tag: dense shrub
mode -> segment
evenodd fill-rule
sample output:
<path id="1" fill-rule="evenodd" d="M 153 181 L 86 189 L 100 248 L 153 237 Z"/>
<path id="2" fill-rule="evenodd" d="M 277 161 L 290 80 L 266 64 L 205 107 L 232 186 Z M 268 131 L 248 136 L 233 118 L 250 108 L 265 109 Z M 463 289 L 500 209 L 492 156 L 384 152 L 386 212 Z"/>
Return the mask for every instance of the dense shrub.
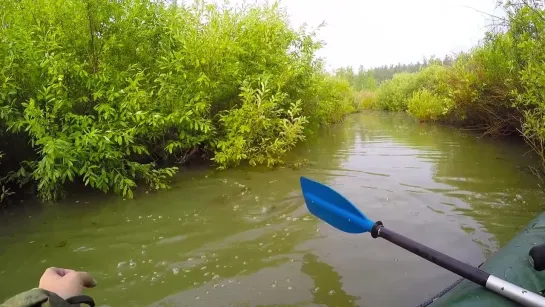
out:
<path id="1" fill-rule="evenodd" d="M 541 157 L 545 168 L 545 55 L 543 51 L 545 47 L 545 4 L 532 2 L 533 5 L 515 6 L 509 11 L 510 27 L 508 34 L 512 42 L 510 46 L 511 65 L 518 74 L 518 86 L 514 88 L 515 104 L 523 116 L 522 132 L 527 141 Z"/>
<path id="2" fill-rule="evenodd" d="M 223 168 L 233 165 L 237 165 L 243 160 L 248 160 L 251 166 L 265 163 L 270 167 L 282 162 L 279 158 L 299 141 L 304 139 L 304 129 L 307 119 L 301 115 L 301 101 L 292 102 L 288 108 L 282 108 L 287 97 L 286 93 L 279 93 L 271 94 L 267 81 L 259 83 L 259 88 L 255 89 L 247 83 L 242 86 L 242 103 L 241 107 L 225 111 L 221 116 L 222 127 L 226 130 L 226 134 L 218 141 L 217 150 L 213 159 Z"/>
<path id="3" fill-rule="evenodd" d="M 437 95 L 445 96 L 449 94 L 450 87 L 447 83 L 448 75 L 448 67 L 437 64 L 432 64 L 419 72 L 415 74 L 416 81 L 418 88 L 422 89 L 426 89 L 433 93 Z"/>
<path id="4" fill-rule="evenodd" d="M 474 48 L 470 54 L 462 55 L 455 63 L 450 70 L 448 83 L 450 96 L 456 103 L 456 108 L 449 117 L 449 121 L 476 129 L 481 130 L 486 134 L 494 136 L 507 135 L 517 133 L 520 128 L 521 112 L 514 106 L 515 92 L 519 82 L 518 73 L 513 68 L 510 48 L 511 40 L 508 34 L 497 34 L 487 38 L 482 45 Z"/>
<path id="5" fill-rule="evenodd" d="M 445 67 L 437 64 L 433 64 L 416 73 L 404 73 L 396 74 L 391 80 L 383 82 L 377 92 L 377 100 L 375 104 L 375 108 L 392 111 L 403 111 L 407 109 L 408 102 L 416 91 L 424 88 L 434 93 L 443 94 L 447 92 L 447 85 L 443 82 L 438 82 L 445 80 L 447 75 L 447 71 Z"/>
<path id="6" fill-rule="evenodd" d="M 316 109 L 312 111 L 315 113 L 314 117 L 320 122 L 333 123 L 341 121 L 345 115 L 354 112 L 357 107 L 354 102 L 352 89 L 347 81 L 334 77 L 328 76 L 318 81 L 315 86 L 316 96 Z M 308 117 L 312 117 L 310 113 Z"/>
<path id="7" fill-rule="evenodd" d="M 379 88 L 377 92 L 377 96 L 376 107 L 383 110 L 396 111 L 404 111 L 407 107 L 407 103 L 413 92 L 419 88 L 417 74 L 405 73 L 395 74 L 392 79 L 384 82 Z"/>
<path id="8" fill-rule="evenodd" d="M 453 103 L 451 99 L 447 97 L 443 97 L 433 93 L 429 89 L 424 88 L 416 92 L 415 92 L 408 102 L 408 113 L 421 120 L 425 121 L 432 120 L 436 120 L 442 116 L 448 114 L 453 105 Z"/>
<path id="9" fill-rule="evenodd" d="M 251 5 L 232 9 L 198 1 L 192 5 L 179 5 L 170 1 L 114 0 L 22 0 L 0 2 L 2 21 L 0 29 L 0 150 L 6 155 L 0 168 L 0 181 L 9 185 L 35 186 L 42 199 L 56 199 L 62 196 L 67 182 L 80 182 L 105 192 L 111 191 L 129 198 L 138 182 L 145 182 L 150 189 L 165 189 L 167 180 L 177 169 L 172 163 L 185 163 L 196 153 L 213 157 L 219 166 L 235 165 L 242 161 L 272 165 L 279 163 L 284 153 L 303 138 L 307 122 L 325 124 L 339 120 L 354 108 L 343 81 L 327 76 L 314 53 L 322 46 L 314 39 L 315 33 L 290 28 L 286 13 L 276 5 Z"/>

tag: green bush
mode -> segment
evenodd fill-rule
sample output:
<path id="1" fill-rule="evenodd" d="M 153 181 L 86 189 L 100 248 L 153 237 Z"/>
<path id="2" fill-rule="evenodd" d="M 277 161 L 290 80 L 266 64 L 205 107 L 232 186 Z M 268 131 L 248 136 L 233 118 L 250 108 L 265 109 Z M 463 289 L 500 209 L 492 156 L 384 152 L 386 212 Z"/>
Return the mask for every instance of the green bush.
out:
<path id="1" fill-rule="evenodd" d="M 318 81 L 315 88 L 316 94 L 317 107 L 314 111 L 314 116 L 310 114 L 308 116 L 311 120 L 314 119 L 321 123 L 334 123 L 339 122 L 343 119 L 345 115 L 356 111 L 356 107 L 354 102 L 352 89 L 347 81 L 337 78 L 329 76 L 325 76 Z"/>
<path id="2" fill-rule="evenodd" d="M 282 108 L 287 97 L 286 93 L 278 93 L 272 94 L 266 80 L 259 83 L 259 88 L 255 89 L 248 81 L 241 88 L 242 105 L 238 108 L 225 111 L 220 120 L 226 132 L 223 138 L 218 141 L 214 159 L 222 168 L 239 165 L 240 161 L 247 160 L 250 165 L 265 164 L 273 166 L 282 162 L 280 158 L 299 141 L 304 139 L 304 129 L 307 119 L 301 115 L 300 100 L 290 104 L 289 108 Z"/>
<path id="3" fill-rule="evenodd" d="M 376 107 L 379 109 L 393 111 L 403 111 L 407 109 L 407 103 L 413 92 L 419 88 L 418 78 L 418 74 L 414 73 L 400 73 L 395 75 L 392 79 L 384 82 L 379 88 L 377 92 L 377 98 Z"/>
<path id="4" fill-rule="evenodd" d="M 284 153 L 301 140 L 306 121 L 314 125 L 338 121 L 353 109 L 351 90 L 343 81 L 327 75 L 314 53 L 322 46 L 315 38 L 315 33 L 290 28 L 286 12 L 275 5 L 248 5 L 235 9 L 198 1 L 191 5 L 172 4 L 164 1 L 132 0 L 111 1 L 107 0 L 22 0 L 0 2 L 2 21 L 0 32 L 0 148 L 8 157 L 0 170 L 0 178 L 11 185 L 35 186 L 41 198 L 47 200 L 61 198 L 68 182 L 79 182 L 105 192 L 111 191 L 130 198 L 137 184 L 142 181 L 151 189 L 165 189 L 168 180 L 177 170 L 174 164 L 186 163 L 197 153 L 213 157 L 219 166 L 235 165 L 242 161 L 272 165 L 279 163 Z M 266 87 L 250 85 L 246 80 L 262 80 L 267 75 Z M 253 106 L 259 100 L 265 105 Z"/>
<path id="5" fill-rule="evenodd" d="M 445 115 L 449 113 L 450 109 L 453 107 L 453 103 L 451 99 L 447 97 L 442 97 L 437 95 L 433 93 L 429 90 L 424 88 L 414 93 L 412 97 L 408 100 L 408 113 L 417 118 L 423 121 L 436 120 Z"/>
<path id="6" fill-rule="evenodd" d="M 522 134 L 533 149 L 541 156 L 543 165 L 545 168 L 545 55 L 543 51 L 545 47 L 545 4 L 534 3 L 530 5 L 509 7 L 510 28 L 507 34 L 511 41 L 509 52 L 511 58 L 510 65 L 511 69 L 518 73 L 518 82 L 511 91 L 514 95 L 513 103 L 522 115 Z"/>
<path id="7" fill-rule="evenodd" d="M 448 96 L 450 87 L 448 83 L 448 74 L 449 68 L 438 64 L 433 64 L 429 66 L 416 73 L 416 81 L 418 88 L 422 89 L 426 89 L 435 94 L 441 96 Z"/>
<path id="8" fill-rule="evenodd" d="M 403 73 L 395 74 L 391 80 L 383 82 L 377 92 L 377 100 L 375 104 L 375 108 L 392 111 L 403 111 L 407 110 L 408 104 L 414 93 L 421 89 L 426 89 L 438 95 L 442 95 L 447 96 L 448 91 L 447 76 L 447 68 L 438 64 L 432 64 L 418 72 L 412 73 Z"/>
<path id="9" fill-rule="evenodd" d="M 497 33 L 487 33 L 486 39 L 482 43 L 467 54 L 461 54 L 451 66 L 432 65 L 417 73 L 396 75 L 391 81 L 382 84 L 377 93 L 377 107 L 388 110 L 399 111 L 408 108 L 409 113 L 423 120 L 441 120 L 481 131 L 486 135 L 497 136 L 521 134 L 532 148 L 540 155 L 545 167 L 545 52 L 545 7 L 541 2 L 509 1 L 504 6 L 507 13 L 507 22 L 505 30 Z"/>
<path id="10" fill-rule="evenodd" d="M 473 49 L 471 53 L 460 57 L 454 64 L 449 73 L 450 96 L 456 103 L 456 108 L 451 117 L 452 122 L 480 130 L 489 135 L 498 136 L 519 133 L 521 114 L 514 105 L 515 97 L 515 90 L 519 87 L 518 74 L 512 65 L 513 61 L 510 49 L 512 44 L 511 37 L 502 33 L 487 38 L 482 45 Z"/>

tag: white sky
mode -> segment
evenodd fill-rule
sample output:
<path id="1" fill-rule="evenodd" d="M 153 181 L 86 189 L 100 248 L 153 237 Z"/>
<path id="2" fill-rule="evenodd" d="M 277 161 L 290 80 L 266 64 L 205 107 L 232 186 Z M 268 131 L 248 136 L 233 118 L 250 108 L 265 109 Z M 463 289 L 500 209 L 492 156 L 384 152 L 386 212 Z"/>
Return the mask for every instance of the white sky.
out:
<path id="1" fill-rule="evenodd" d="M 362 65 L 367 68 L 388 64 L 417 62 L 425 56 L 429 58 L 432 54 L 442 58 L 446 55 L 468 50 L 484 37 L 486 26 L 491 23 L 491 18 L 475 10 L 497 15 L 496 0 L 282 0 L 280 5 L 287 8 L 292 25 L 297 27 L 305 23 L 314 29 L 324 20 L 327 26 L 320 31 L 319 38 L 327 44 L 318 55 L 325 58 L 329 68 L 336 68 L 350 65 L 356 68 Z M 232 0 L 231 4 L 243 1 Z M 267 0 L 256 0 L 261 3 Z"/>

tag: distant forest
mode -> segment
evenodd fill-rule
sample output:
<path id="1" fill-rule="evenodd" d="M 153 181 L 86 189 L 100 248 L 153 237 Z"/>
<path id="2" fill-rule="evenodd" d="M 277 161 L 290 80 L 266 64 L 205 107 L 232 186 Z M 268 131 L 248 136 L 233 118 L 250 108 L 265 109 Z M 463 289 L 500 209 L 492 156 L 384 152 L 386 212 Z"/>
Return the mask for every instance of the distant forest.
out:
<path id="1" fill-rule="evenodd" d="M 336 70 L 336 75 L 349 81 L 350 85 L 356 90 L 373 90 L 384 81 L 392 79 L 395 74 L 404 72 L 411 73 L 417 72 L 426 67 L 432 64 L 441 64 L 449 67 L 454 61 L 456 59 L 448 55 L 441 60 L 433 56 L 429 59 L 425 58 L 420 62 L 407 64 L 385 65 L 369 69 L 366 69 L 361 65 L 356 73 L 352 67 L 344 67 Z"/>

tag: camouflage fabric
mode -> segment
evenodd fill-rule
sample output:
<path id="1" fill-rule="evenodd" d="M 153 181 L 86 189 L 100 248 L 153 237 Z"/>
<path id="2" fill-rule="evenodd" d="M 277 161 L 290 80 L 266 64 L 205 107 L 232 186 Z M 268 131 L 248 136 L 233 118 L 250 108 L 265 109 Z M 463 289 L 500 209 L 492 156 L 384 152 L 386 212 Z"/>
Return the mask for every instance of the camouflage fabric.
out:
<path id="1" fill-rule="evenodd" d="M 73 306 L 63 299 L 56 294 L 39 288 L 34 288 L 34 289 L 21 293 L 9 299 L 0 305 L 0 307 L 69 307 Z"/>

